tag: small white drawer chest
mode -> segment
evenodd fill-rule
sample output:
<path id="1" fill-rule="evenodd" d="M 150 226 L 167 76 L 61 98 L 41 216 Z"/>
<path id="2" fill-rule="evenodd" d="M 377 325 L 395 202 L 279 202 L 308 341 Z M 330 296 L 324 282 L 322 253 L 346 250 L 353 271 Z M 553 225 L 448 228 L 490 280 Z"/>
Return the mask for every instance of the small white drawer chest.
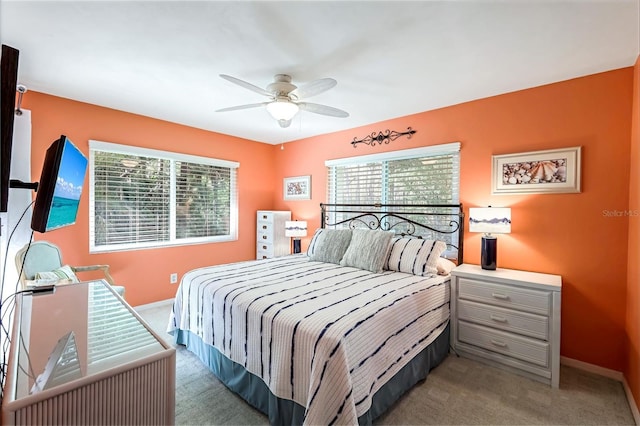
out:
<path id="1" fill-rule="evenodd" d="M 291 242 L 290 238 L 285 236 L 285 222 L 291 220 L 291 211 L 266 211 L 262 210 L 257 212 L 257 228 L 256 259 L 264 259 L 277 257 L 287 255 L 291 253 Z"/>
<path id="2" fill-rule="evenodd" d="M 483 361 L 549 384 L 557 389 L 559 383 L 561 310 L 561 296 L 562 280 L 560 276 L 499 268 L 495 270 L 484 270 L 478 265 L 463 264 L 452 270 L 451 295 L 452 346 L 457 354 Z"/>

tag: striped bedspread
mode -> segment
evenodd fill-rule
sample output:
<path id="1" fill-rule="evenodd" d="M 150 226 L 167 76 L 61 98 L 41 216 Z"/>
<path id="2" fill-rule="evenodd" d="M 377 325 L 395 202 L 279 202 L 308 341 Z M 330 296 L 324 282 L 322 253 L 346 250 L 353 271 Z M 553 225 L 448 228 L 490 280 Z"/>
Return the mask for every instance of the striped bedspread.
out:
<path id="1" fill-rule="evenodd" d="M 409 361 L 440 334 L 449 321 L 449 279 L 441 276 L 425 277 L 389 271 L 379 274 L 334 264 L 309 261 L 305 254 L 279 258 L 230 264 L 197 269 L 185 274 L 177 292 L 168 330 L 190 330 L 229 358 L 263 379 L 275 396 L 295 401 L 306 408 L 305 424 L 356 424 L 358 417 L 369 409 L 372 395 Z"/>

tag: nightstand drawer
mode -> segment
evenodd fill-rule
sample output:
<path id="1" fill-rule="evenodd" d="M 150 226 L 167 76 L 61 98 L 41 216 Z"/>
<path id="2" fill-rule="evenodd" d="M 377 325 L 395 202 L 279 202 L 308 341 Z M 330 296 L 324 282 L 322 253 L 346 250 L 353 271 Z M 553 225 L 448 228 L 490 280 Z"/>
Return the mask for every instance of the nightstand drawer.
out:
<path id="1" fill-rule="evenodd" d="M 493 329 L 479 325 L 468 323 L 464 321 L 458 321 L 458 335 L 459 341 L 486 349 L 492 352 L 503 354 L 517 359 L 547 368 L 549 365 L 549 344 L 545 342 L 539 341 L 522 336 Z"/>
<path id="2" fill-rule="evenodd" d="M 469 300 L 505 307 L 511 309 L 546 315 L 550 315 L 551 297 L 551 292 L 531 289 L 527 289 L 511 285 L 505 285 L 460 277 L 458 285 L 459 298 Z"/>
<path id="3" fill-rule="evenodd" d="M 490 305 L 478 303 L 466 300 L 459 300 L 457 306 L 459 319 L 527 336 L 544 340 L 549 340 L 549 319 L 545 316 L 512 310 Z"/>

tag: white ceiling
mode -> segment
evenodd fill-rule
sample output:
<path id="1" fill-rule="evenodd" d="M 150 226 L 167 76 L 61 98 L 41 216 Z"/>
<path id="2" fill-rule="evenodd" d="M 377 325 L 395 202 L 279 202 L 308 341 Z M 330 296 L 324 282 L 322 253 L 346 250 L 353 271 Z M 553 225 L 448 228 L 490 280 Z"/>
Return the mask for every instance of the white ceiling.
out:
<path id="1" fill-rule="evenodd" d="M 0 1 L 0 40 L 20 50 L 19 80 L 27 89 L 272 144 L 346 129 L 507 92 L 633 65 L 639 54 L 639 0 L 389 1 L 197 1 L 193 2 L 145 1 Z M 216 109 L 267 100 L 262 96 L 220 78 L 218 74 L 229 74 L 263 88 L 279 73 L 290 74 L 298 85 L 328 76 L 337 79 L 337 86 L 308 100 L 349 111 L 350 118 L 334 118 L 302 111 L 294 119 L 290 128 L 281 129 L 263 108 L 217 113 Z"/>

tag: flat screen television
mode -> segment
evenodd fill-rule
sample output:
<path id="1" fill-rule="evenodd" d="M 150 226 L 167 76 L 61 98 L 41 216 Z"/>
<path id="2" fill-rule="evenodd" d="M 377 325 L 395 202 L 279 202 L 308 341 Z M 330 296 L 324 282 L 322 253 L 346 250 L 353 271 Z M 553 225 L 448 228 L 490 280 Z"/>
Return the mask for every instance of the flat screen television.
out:
<path id="1" fill-rule="evenodd" d="M 3 44 L 0 62 L 0 212 L 7 212 L 9 194 L 13 131 L 15 115 L 15 108 L 19 51 L 9 46 Z"/>
<path id="2" fill-rule="evenodd" d="M 32 217 L 31 228 L 35 231 L 43 233 L 66 226 L 71 225 L 75 223 L 88 162 L 84 155 L 65 135 L 61 135 L 59 139 L 53 142 L 47 150 L 36 195 Z"/>

